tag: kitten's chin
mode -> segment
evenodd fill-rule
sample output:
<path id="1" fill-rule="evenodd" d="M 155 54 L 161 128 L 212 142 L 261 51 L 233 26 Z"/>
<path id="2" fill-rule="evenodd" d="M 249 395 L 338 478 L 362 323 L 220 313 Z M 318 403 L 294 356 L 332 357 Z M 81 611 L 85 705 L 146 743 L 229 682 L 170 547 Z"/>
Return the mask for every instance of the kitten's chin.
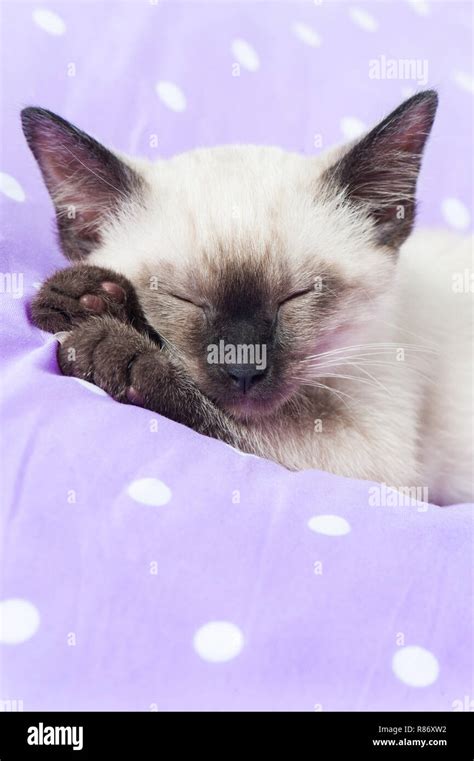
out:
<path id="1" fill-rule="evenodd" d="M 276 380 L 270 376 L 257 383 L 244 393 L 232 388 L 221 385 L 210 387 L 210 383 L 200 385 L 202 393 L 206 396 L 221 410 L 228 415 L 239 421 L 249 423 L 271 417 L 281 409 L 297 392 L 300 384 L 290 379 L 283 378 Z"/>
<path id="2" fill-rule="evenodd" d="M 241 399 L 229 401 L 219 405 L 227 414 L 240 421 L 247 423 L 269 417 L 278 411 L 288 400 L 291 396 L 291 392 L 286 395 L 280 394 L 276 394 L 264 399 L 261 398 L 243 397 Z"/>

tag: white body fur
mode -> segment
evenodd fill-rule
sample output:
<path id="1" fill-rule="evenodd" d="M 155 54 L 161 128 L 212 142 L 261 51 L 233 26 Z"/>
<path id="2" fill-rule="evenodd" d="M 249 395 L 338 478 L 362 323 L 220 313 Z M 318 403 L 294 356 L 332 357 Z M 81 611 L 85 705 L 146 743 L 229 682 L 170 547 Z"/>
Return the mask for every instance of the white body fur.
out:
<path id="1" fill-rule="evenodd" d="M 254 431 L 254 450 L 294 468 L 316 467 L 344 475 L 383 481 L 398 487 L 427 486 L 430 500 L 442 504 L 472 499 L 472 291 L 455 292 L 454 273 L 472 272 L 472 241 L 454 234 L 434 231 L 414 233 L 401 248 L 395 279 L 390 259 L 366 244 L 366 222 L 342 214 L 330 200 L 310 211 L 316 178 L 333 158 L 309 159 L 275 149 L 249 146 L 200 150 L 153 164 L 127 159 L 144 176 L 151 191 L 146 208 L 131 207 L 128 219 L 110 225 L 103 246 L 89 257 L 90 263 L 112 268 L 127 276 L 138 287 L 138 278 L 144 266 L 159 275 L 164 262 L 205 267 L 204 252 L 212 251 L 217 237 L 233 242 L 253 240 L 251 256 L 258 257 L 274 234 L 271 221 L 277 217 L 280 241 L 295 267 L 311 250 L 323 261 L 343 268 L 345 277 L 381 291 L 366 314 L 362 303 L 351 317 L 356 329 L 343 332 L 341 347 L 362 344 L 387 345 L 383 352 L 365 358 L 365 364 L 356 367 L 350 360 L 337 371 L 353 379 L 325 378 L 324 383 L 335 389 L 341 416 L 318 435 L 314 434 L 314 390 L 308 389 L 307 400 L 293 425 L 276 417 L 260 424 Z M 406 347 L 404 360 L 396 356 L 397 348 Z"/>

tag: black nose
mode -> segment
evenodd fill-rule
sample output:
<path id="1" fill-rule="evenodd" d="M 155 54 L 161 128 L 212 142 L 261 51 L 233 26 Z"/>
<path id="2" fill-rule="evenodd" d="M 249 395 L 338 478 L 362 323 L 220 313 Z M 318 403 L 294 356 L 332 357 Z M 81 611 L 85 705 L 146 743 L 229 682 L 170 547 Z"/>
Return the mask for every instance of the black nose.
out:
<path id="1" fill-rule="evenodd" d="M 251 387 L 260 380 L 261 380 L 266 373 L 266 369 L 259 369 L 254 365 L 227 365 L 224 369 L 232 380 L 233 384 L 243 393 L 247 393 Z"/>

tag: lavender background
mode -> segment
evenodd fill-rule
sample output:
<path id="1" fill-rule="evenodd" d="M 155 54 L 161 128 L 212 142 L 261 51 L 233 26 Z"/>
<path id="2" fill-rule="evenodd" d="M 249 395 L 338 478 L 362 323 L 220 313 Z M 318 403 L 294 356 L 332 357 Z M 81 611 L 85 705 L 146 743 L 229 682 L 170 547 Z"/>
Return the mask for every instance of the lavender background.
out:
<path id="1" fill-rule="evenodd" d="M 236 141 L 275 144 L 311 155 L 373 123 L 419 87 L 417 82 L 369 78 L 369 61 L 380 57 L 428 60 L 428 86 L 439 89 L 441 105 L 420 183 L 420 223 L 470 229 L 472 98 L 470 2 L 310 3 L 48 2 L 3 2 L 1 204 L 1 273 L 23 277 L 23 294 L 1 290 L 3 373 L 1 395 L 2 554 L 0 608 L 0 698 L 26 709 L 240 710 L 458 710 L 468 708 L 474 694 L 472 671 L 472 506 L 372 507 L 370 485 L 315 471 L 293 474 L 276 465 L 242 454 L 144 410 L 118 405 L 93 387 L 58 375 L 54 339 L 28 324 L 26 307 L 40 281 L 64 263 L 54 239 L 51 205 L 20 130 L 18 112 L 25 105 L 41 105 L 54 110 L 116 149 L 156 158 L 198 146 Z"/>

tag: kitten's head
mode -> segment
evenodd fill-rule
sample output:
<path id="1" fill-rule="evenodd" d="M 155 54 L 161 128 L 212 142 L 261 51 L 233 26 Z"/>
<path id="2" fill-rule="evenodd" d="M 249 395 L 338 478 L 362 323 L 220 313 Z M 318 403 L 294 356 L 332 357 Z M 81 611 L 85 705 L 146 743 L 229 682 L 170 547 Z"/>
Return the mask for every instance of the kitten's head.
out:
<path id="1" fill-rule="evenodd" d="M 389 298 L 399 248 L 412 229 L 415 216 L 415 193 L 423 149 L 432 125 L 437 105 L 437 93 L 428 90 L 409 99 L 361 139 L 314 159 L 267 147 L 241 146 L 199 150 L 154 163 L 118 156 L 56 115 L 42 109 L 28 108 L 22 114 L 24 131 L 55 204 L 61 245 L 68 258 L 106 266 L 127 276 L 135 286 L 148 320 L 205 394 L 234 416 L 252 418 L 270 413 L 314 381 L 316 362 L 309 358 L 335 348 L 363 342 L 364 329 L 382 313 Z"/>

